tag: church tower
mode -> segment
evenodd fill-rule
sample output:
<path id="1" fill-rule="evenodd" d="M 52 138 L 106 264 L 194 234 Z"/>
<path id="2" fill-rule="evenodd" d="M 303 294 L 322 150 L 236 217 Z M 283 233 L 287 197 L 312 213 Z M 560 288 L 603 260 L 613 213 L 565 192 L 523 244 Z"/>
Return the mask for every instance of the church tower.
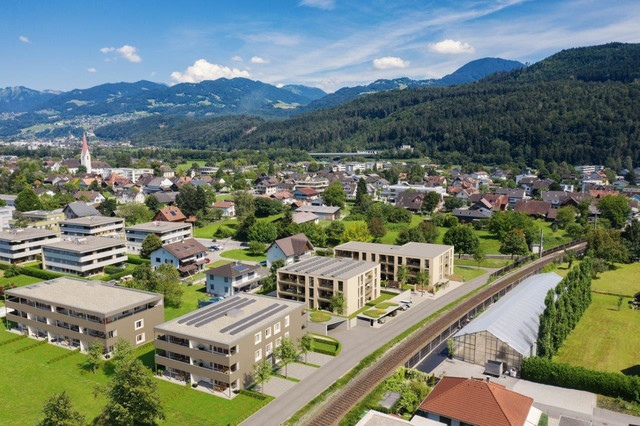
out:
<path id="1" fill-rule="evenodd" d="M 92 173 L 91 158 L 91 156 L 89 150 L 88 143 L 87 145 L 86 133 L 83 133 L 83 137 L 81 157 L 80 161 L 81 165 L 85 166 L 87 173 Z"/>

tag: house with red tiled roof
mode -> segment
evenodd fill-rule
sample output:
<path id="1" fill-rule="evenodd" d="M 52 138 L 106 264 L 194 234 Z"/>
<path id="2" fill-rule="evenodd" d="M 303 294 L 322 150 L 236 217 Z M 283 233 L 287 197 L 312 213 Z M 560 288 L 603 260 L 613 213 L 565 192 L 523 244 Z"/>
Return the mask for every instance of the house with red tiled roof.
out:
<path id="1" fill-rule="evenodd" d="M 180 209 L 176 206 L 171 206 L 159 209 L 152 221 L 162 221 L 180 223 L 184 223 L 187 219 Z"/>
<path id="2" fill-rule="evenodd" d="M 222 216 L 225 217 L 234 217 L 235 215 L 235 206 L 234 202 L 224 200 L 226 201 L 218 201 L 214 202 L 212 206 L 214 209 L 218 209 L 222 210 Z"/>
<path id="3" fill-rule="evenodd" d="M 504 386 L 486 379 L 451 377 L 443 377 L 420 405 L 416 415 L 447 424 L 454 425 L 499 426 L 537 426 L 542 412 L 533 406 L 534 399 L 510 390 Z"/>
<path id="4" fill-rule="evenodd" d="M 293 191 L 294 199 L 301 201 L 306 201 L 308 202 L 318 198 L 319 194 L 315 189 L 308 187 L 299 187 Z"/>

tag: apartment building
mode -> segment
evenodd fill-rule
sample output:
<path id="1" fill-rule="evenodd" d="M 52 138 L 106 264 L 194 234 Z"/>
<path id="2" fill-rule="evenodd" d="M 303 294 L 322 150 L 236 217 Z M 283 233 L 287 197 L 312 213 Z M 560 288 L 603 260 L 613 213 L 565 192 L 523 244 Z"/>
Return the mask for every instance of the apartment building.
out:
<path id="1" fill-rule="evenodd" d="M 154 232 L 159 237 L 163 244 L 168 244 L 181 241 L 185 239 L 192 238 L 192 225 L 188 223 L 178 223 L 159 221 L 145 223 L 131 226 L 125 228 L 127 247 L 128 252 L 134 254 L 139 254 L 141 249 L 142 243 L 145 237 Z"/>
<path id="2" fill-rule="evenodd" d="M 97 216 L 87 216 L 78 218 L 65 220 L 60 223 L 60 229 L 63 235 L 76 236 L 109 236 L 123 238 L 124 234 L 125 224 L 124 219 L 115 217 Z"/>
<path id="3" fill-rule="evenodd" d="M 306 319 L 304 304 L 258 295 L 244 293 L 238 294 L 159 325 L 155 327 L 156 369 L 166 376 L 183 381 L 187 381 L 210 390 L 215 394 L 230 398 L 234 396 L 233 391 L 245 388 L 252 382 L 251 375 L 254 364 L 265 359 L 273 361 L 273 351 L 285 337 L 294 341 L 303 336 Z"/>
<path id="4" fill-rule="evenodd" d="M 343 315 L 349 315 L 361 308 L 368 302 L 380 296 L 380 265 L 374 262 L 340 258 L 318 257 L 309 258 L 293 264 L 278 269 L 277 286 L 277 294 L 279 298 L 291 299 L 304 302 L 309 309 L 323 309 L 330 310 L 331 297 L 338 294 L 343 294 L 345 302 L 343 310 Z"/>
<path id="5" fill-rule="evenodd" d="M 37 210 L 25 212 L 22 213 L 22 218 L 29 222 L 26 226 L 39 229 L 45 229 L 59 231 L 59 222 L 65 220 L 65 215 L 61 208 L 56 210 L 49 211 L 43 210 Z"/>
<path id="6" fill-rule="evenodd" d="M 409 282 L 414 279 L 417 273 L 425 269 L 429 270 L 429 285 L 434 285 L 446 279 L 447 276 L 453 274 L 454 262 L 454 246 L 411 242 L 400 246 L 384 244 L 351 241 L 334 247 L 334 255 L 337 257 L 376 262 L 380 263 L 381 280 L 398 281 L 398 266 L 405 265 L 409 271 Z"/>
<path id="7" fill-rule="evenodd" d="M 5 207 L 0 207 L 0 229 L 5 229 L 9 228 L 15 212 L 15 207 L 11 206 L 3 206 Z"/>
<path id="8" fill-rule="evenodd" d="M 105 354 L 111 353 L 116 342 L 121 338 L 126 339 L 135 347 L 144 343 L 153 337 L 153 328 L 164 320 L 163 295 L 124 287 L 100 281 L 89 281 L 77 278 L 63 277 L 9 290 L 5 294 L 6 305 L 9 310 L 7 317 L 11 329 L 27 335 L 33 338 L 46 339 L 51 343 L 71 348 L 79 348 L 84 352 L 97 339 L 105 348 Z"/>
<path id="9" fill-rule="evenodd" d="M 63 237 L 61 241 L 53 244 L 49 243 L 42 246 L 43 260 L 42 268 L 46 270 L 85 277 L 104 273 L 104 268 L 109 265 L 120 266 L 127 260 L 125 240 L 116 238 L 89 236 L 87 237 Z"/>
<path id="10" fill-rule="evenodd" d="M 0 261 L 15 264 L 37 260 L 37 256 L 42 255 L 42 245 L 48 243 L 60 241 L 60 233 L 56 231 L 33 228 L 25 228 L 23 229 L 17 229 L 7 230 L 0 232 Z"/>
<path id="11" fill-rule="evenodd" d="M 228 297 L 236 293 L 249 291 L 259 286 L 261 280 L 269 275 L 269 270 L 256 265 L 247 264 L 236 261 L 218 267 L 207 269 L 206 274 L 206 289 L 208 294 L 217 296 Z"/>

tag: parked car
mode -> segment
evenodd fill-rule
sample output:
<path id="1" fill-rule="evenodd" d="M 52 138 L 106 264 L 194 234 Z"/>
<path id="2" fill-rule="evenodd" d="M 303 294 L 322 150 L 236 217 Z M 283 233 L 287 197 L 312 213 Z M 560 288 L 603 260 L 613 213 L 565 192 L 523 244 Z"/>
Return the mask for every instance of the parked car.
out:
<path id="1" fill-rule="evenodd" d="M 243 242 L 239 245 L 242 247 L 248 247 L 249 245 L 249 243 L 247 242 Z"/>
<path id="2" fill-rule="evenodd" d="M 211 260 L 209 258 L 205 258 L 205 263 L 208 263 L 206 264 L 210 263 Z"/>
<path id="3" fill-rule="evenodd" d="M 268 261 L 264 260 L 260 262 L 259 261 L 259 266 L 265 267 L 267 266 L 267 262 Z"/>

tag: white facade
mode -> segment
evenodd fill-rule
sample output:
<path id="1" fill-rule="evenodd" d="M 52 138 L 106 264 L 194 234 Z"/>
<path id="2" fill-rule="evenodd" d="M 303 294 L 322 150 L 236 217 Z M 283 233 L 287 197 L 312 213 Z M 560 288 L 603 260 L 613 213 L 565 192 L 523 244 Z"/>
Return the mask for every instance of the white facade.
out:
<path id="1" fill-rule="evenodd" d="M 15 211 L 15 207 L 11 206 L 0 207 L 0 229 L 6 229 L 10 227 L 10 222 L 13 218 L 13 215 Z"/>
<path id="2" fill-rule="evenodd" d="M 58 232 L 54 231 L 31 228 L 19 229 L 8 231 L 0 232 L 0 261 L 14 264 L 29 261 L 35 260 L 37 256 L 42 254 L 42 245 L 48 243 L 60 241 L 60 236 Z"/>
<path id="3" fill-rule="evenodd" d="M 151 233 L 155 233 L 159 237 L 163 244 L 167 244 L 181 241 L 188 238 L 192 238 L 192 228 L 191 224 L 187 223 L 157 222 L 149 222 L 149 223 L 132 226 L 125 228 L 128 252 L 132 254 L 139 254 L 141 249 L 144 238 Z"/>

